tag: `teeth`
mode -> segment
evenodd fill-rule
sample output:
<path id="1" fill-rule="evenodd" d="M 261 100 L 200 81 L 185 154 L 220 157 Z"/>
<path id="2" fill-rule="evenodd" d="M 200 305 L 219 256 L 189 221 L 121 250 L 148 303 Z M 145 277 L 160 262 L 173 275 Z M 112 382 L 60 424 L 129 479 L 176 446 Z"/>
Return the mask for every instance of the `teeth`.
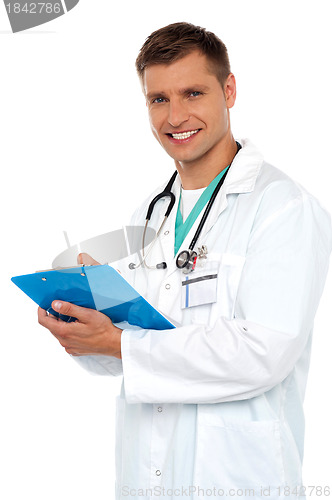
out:
<path id="1" fill-rule="evenodd" d="M 198 129 L 194 131 L 185 132 L 183 133 L 179 133 L 171 134 L 173 138 L 178 139 L 184 139 L 188 138 L 193 135 L 197 133 L 200 130 Z"/>

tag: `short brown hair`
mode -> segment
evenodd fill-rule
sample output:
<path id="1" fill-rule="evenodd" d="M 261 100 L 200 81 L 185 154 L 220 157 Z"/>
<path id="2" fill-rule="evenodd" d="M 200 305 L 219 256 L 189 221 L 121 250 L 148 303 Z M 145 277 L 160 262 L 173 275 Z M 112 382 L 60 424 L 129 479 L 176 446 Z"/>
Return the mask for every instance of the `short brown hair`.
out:
<path id="1" fill-rule="evenodd" d="M 136 69 L 141 80 L 143 80 L 144 71 L 148 66 L 158 64 L 169 64 L 182 58 L 195 50 L 199 50 L 202 54 L 206 56 L 210 64 L 211 72 L 215 74 L 219 81 L 222 87 L 231 71 L 227 49 L 224 43 L 213 33 L 208 31 L 204 28 L 185 22 L 179 22 L 167 26 L 155 31 L 147 38 L 142 47 L 136 60 Z"/>

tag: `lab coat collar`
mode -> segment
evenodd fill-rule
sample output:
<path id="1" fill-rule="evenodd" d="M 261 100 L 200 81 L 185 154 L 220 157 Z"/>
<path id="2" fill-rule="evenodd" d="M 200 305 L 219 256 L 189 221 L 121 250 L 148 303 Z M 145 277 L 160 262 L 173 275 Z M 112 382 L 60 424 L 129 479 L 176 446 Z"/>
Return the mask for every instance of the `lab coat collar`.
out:
<path id="1" fill-rule="evenodd" d="M 254 145 L 247 139 L 238 140 L 242 147 L 235 157 L 228 174 L 226 177 L 224 185 L 224 190 L 226 194 L 235 193 L 242 193 L 251 192 L 254 190 L 255 184 L 263 162 L 263 157 Z"/>
<path id="2" fill-rule="evenodd" d="M 203 242 L 206 235 L 213 226 L 219 216 L 227 208 L 227 195 L 232 194 L 248 193 L 254 190 L 255 184 L 263 162 L 263 157 L 254 145 L 247 139 L 237 141 L 243 146 L 234 159 L 221 190 L 212 206 L 208 217 L 203 228 L 198 244 Z M 174 231 L 177 206 L 176 202 L 167 222 L 167 229 L 172 237 L 167 238 L 163 243 L 166 255 L 174 255 Z M 195 228 L 195 224 L 183 242 L 179 250 L 188 249 L 194 234 Z M 179 174 L 175 180 L 172 190 L 177 200 L 179 200 L 181 185 L 181 180 Z M 175 257 L 172 263 L 168 268 L 170 273 L 176 270 Z M 161 205 L 161 210 L 165 210 Z"/>
<path id="3" fill-rule="evenodd" d="M 247 139 L 238 140 L 242 147 L 235 157 L 227 175 L 221 191 L 225 195 L 235 193 L 244 193 L 253 191 L 261 166 L 263 162 L 263 157 L 254 145 Z M 179 174 L 176 179 L 172 190 L 177 198 L 179 194 L 181 186 L 181 180 Z"/>

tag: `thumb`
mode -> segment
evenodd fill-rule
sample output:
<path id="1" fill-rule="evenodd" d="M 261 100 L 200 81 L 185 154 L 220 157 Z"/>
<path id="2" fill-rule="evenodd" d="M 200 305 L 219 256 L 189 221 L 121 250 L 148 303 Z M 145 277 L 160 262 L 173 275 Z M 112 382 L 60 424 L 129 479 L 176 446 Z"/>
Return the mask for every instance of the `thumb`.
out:
<path id="1" fill-rule="evenodd" d="M 52 302 L 52 309 L 62 315 L 70 316 L 76 318 L 83 323 L 88 319 L 90 309 L 84 307 L 78 306 L 69 302 L 56 300 Z"/>

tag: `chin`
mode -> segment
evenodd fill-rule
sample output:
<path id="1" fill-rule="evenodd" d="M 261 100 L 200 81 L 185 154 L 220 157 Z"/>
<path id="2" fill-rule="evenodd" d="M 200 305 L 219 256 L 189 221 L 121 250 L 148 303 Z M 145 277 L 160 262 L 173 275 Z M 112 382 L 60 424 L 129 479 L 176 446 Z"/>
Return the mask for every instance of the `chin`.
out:
<path id="1" fill-rule="evenodd" d="M 180 156 L 181 155 L 176 155 L 169 153 L 168 153 L 171 158 L 176 162 L 181 163 L 189 163 L 194 161 L 199 158 L 184 155 Z"/>
<path id="2" fill-rule="evenodd" d="M 182 152 L 171 150 L 168 148 L 164 148 L 167 153 L 174 161 L 181 162 L 190 162 L 198 160 L 202 155 L 198 153 L 195 154 L 195 153 L 187 151 L 188 152 L 182 151 Z"/>

